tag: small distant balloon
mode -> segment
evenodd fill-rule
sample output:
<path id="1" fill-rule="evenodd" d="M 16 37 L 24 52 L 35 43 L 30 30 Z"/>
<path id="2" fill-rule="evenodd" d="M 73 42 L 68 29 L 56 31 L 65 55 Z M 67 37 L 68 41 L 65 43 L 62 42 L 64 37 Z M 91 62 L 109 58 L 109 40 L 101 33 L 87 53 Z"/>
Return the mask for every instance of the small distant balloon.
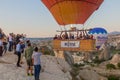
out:
<path id="1" fill-rule="evenodd" d="M 92 29 L 88 32 L 91 36 L 92 34 L 95 40 L 96 38 L 96 48 L 99 49 L 103 43 L 104 44 L 108 39 L 108 35 L 107 31 L 103 28 L 99 27 L 97 27 Z"/>

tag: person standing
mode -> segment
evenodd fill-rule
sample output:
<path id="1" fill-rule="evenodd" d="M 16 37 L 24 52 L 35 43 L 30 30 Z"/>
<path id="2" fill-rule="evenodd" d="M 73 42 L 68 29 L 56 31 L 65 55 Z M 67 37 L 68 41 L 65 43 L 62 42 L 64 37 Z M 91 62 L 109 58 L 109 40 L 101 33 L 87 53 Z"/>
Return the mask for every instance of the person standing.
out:
<path id="1" fill-rule="evenodd" d="M 3 45 L 2 38 L 0 38 L 0 56 L 2 56 L 3 52 Z"/>
<path id="2" fill-rule="evenodd" d="M 7 51 L 7 37 L 4 37 L 3 40 L 3 53 L 4 55 Z"/>
<path id="3" fill-rule="evenodd" d="M 27 64 L 27 75 L 30 76 L 28 75 L 33 75 L 33 70 L 32 66 L 33 68 L 32 60 L 33 48 L 31 45 L 31 43 L 28 43 L 28 44 L 25 50 L 25 57 Z M 30 74 L 29 72 L 30 70 Z"/>
<path id="4" fill-rule="evenodd" d="M 22 42 L 20 40 L 16 46 L 16 52 L 18 57 L 17 66 L 17 67 L 21 67 L 20 63 L 21 57 L 21 46 Z"/>
<path id="5" fill-rule="evenodd" d="M 24 54 L 25 44 L 23 39 L 20 39 L 21 43 L 21 59 L 20 63 L 23 64 L 24 62 L 23 63 L 23 58 Z"/>
<path id="6" fill-rule="evenodd" d="M 13 36 L 12 35 L 14 34 L 10 33 L 8 38 L 9 44 L 9 46 L 8 51 L 12 51 L 13 49 Z"/>
<path id="7" fill-rule="evenodd" d="M 39 77 L 41 69 L 41 64 L 40 57 L 42 53 L 40 52 L 38 52 L 38 47 L 35 47 L 34 51 L 32 55 L 32 59 L 34 66 L 34 74 L 35 80 L 39 80 Z"/>

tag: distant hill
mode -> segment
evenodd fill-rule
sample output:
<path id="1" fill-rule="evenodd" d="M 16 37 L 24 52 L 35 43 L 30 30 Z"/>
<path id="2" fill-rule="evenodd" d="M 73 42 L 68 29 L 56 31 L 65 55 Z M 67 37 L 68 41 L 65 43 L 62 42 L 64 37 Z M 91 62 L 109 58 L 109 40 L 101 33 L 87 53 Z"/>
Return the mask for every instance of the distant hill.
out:
<path id="1" fill-rule="evenodd" d="M 116 31 L 108 33 L 110 35 L 115 35 L 120 34 L 120 32 L 119 31 Z"/>
<path id="2" fill-rule="evenodd" d="M 49 41 L 47 40 L 53 40 L 53 37 L 46 37 L 44 38 L 27 38 L 27 40 L 36 41 L 40 41 L 38 40 L 43 41 L 47 41 L 45 40 Z"/>

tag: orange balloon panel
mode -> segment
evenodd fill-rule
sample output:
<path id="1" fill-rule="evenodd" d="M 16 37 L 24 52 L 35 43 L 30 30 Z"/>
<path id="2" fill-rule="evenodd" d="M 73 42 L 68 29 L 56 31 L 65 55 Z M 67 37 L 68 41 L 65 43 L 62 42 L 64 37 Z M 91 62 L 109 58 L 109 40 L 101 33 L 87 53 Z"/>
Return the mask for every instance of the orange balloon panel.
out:
<path id="1" fill-rule="evenodd" d="M 102 0 L 42 0 L 42 1 L 46 6 L 52 14 L 57 22 L 58 22 L 59 25 L 76 24 L 84 24 L 85 22 L 95 10 L 99 8 L 100 4 L 104 1 Z"/>

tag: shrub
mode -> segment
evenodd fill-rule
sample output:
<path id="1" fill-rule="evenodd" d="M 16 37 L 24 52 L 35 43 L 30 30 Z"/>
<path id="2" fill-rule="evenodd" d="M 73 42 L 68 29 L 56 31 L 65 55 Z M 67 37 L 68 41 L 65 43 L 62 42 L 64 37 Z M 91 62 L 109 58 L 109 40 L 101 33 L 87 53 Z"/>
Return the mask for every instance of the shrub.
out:
<path id="1" fill-rule="evenodd" d="M 107 63 L 106 68 L 111 70 L 112 69 L 116 69 L 115 65 L 113 64 L 108 64 Z"/>
<path id="2" fill-rule="evenodd" d="M 118 80 L 120 79 L 114 76 L 110 76 L 109 75 L 108 80 Z"/>
<path id="3" fill-rule="evenodd" d="M 44 55 L 50 55 L 50 52 L 46 50 L 45 52 L 44 50 Z"/>
<path id="4" fill-rule="evenodd" d="M 84 64 L 79 64 L 75 63 L 73 66 L 77 68 L 82 67 L 80 66 L 84 66 Z"/>
<path id="5" fill-rule="evenodd" d="M 118 64 L 117 62 L 117 66 L 120 70 L 120 61 Z"/>
<path id="6" fill-rule="evenodd" d="M 99 64 L 105 61 L 106 60 L 99 60 L 97 55 L 96 57 L 93 61 L 94 63 Z"/>

